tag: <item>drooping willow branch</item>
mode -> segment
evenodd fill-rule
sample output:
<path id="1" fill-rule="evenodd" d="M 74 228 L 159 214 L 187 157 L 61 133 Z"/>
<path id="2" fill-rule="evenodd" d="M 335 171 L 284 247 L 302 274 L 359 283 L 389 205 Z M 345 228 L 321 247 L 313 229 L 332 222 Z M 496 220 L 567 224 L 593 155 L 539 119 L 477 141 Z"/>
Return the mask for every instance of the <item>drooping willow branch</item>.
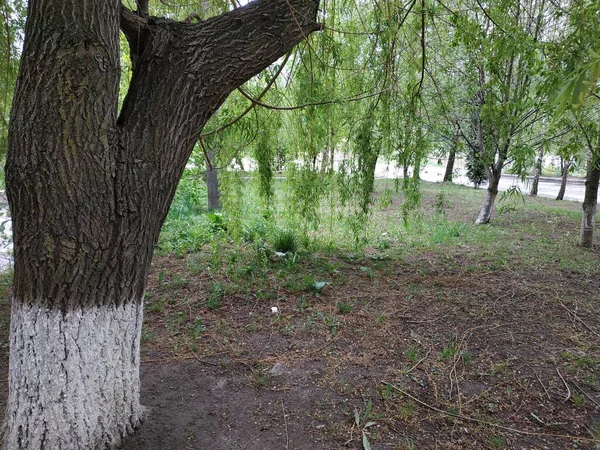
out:
<path id="1" fill-rule="evenodd" d="M 420 41 L 421 47 L 421 70 L 420 77 L 419 81 L 416 86 L 416 90 L 413 96 L 413 99 L 418 98 L 421 93 L 425 75 L 426 63 L 426 28 L 425 13 L 426 15 L 425 6 L 425 0 L 421 0 L 421 37 Z"/>

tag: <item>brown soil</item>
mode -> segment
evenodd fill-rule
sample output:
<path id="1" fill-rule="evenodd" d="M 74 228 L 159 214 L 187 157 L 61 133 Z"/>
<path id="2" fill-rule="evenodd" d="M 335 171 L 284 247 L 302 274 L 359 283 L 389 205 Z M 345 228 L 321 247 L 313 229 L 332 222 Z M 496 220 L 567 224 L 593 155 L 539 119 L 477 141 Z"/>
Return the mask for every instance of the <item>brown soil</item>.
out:
<path id="1" fill-rule="evenodd" d="M 514 273 L 510 271 L 451 272 L 424 255 L 409 264 L 388 263 L 387 276 L 372 275 L 361 266 L 337 260 L 336 278 L 343 280 L 325 288 L 322 295 L 282 293 L 270 301 L 246 296 L 226 296 L 217 312 L 201 307 L 209 281 L 198 275 L 183 290 L 179 309 L 189 309 L 186 318 L 198 317 L 206 327 L 194 343 L 173 331 L 172 325 L 164 323 L 165 311 L 147 314 L 148 329 L 155 333 L 143 350 L 143 401 L 152 411 L 139 433 L 126 442 L 127 450 L 176 449 L 315 449 L 362 448 L 361 428 L 368 420 L 376 423 L 365 430 L 373 449 L 467 449 L 500 448 L 523 449 L 594 449 L 600 421 L 599 278 L 582 279 L 564 270 L 551 273 Z M 187 274 L 186 260 L 158 259 L 151 280 L 160 272 Z M 368 418 L 355 423 L 355 410 L 363 416 L 370 403 L 373 407 Z M 346 315 L 339 312 L 340 301 L 353 307 Z M 161 291 L 154 280 L 149 291 Z M 430 266 L 423 276 L 423 264 Z"/>

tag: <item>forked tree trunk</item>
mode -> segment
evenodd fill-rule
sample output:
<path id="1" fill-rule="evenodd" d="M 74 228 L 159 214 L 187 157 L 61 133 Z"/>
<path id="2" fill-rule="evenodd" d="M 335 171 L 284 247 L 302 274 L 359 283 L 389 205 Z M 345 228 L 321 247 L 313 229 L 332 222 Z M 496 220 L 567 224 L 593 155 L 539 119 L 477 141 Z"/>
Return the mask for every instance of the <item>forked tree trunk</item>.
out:
<path id="1" fill-rule="evenodd" d="M 115 446 L 139 424 L 144 412 L 139 402 L 139 352 L 144 290 L 153 250 L 182 172 L 203 126 L 232 90 L 269 65 L 320 26 L 315 22 L 318 0 L 261 0 L 226 14 L 197 24 L 174 22 L 131 13 L 116 0 L 36 0 L 30 2 L 21 65 L 11 115 L 6 173 L 7 191 L 13 218 L 15 269 L 10 338 L 9 391 L 2 448 L 6 450 L 89 450 Z M 117 119 L 119 80 L 119 26 L 130 41 L 134 71 L 123 109 Z"/>
<path id="2" fill-rule="evenodd" d="M 600 184 L 600 137 L 596 155 L 592 155 L 591 159 L 588 162 L 587 173 L 585 185 L 585 192 L 583 206 L 583 212 L 580 230 L 580 234 L 579 245 L 588 248 L 592 248 L 594 235 L 595 219 L 597 209 L 599 182 Z"/>
<path id="3" fill-rule="evenodd" d="M 449 152 L 448 159 L 443 180 L 445 182 L 452 182 L 453 180 L 453 176 L 454 168 L 456 153 L 456 145 L 453 145 Z"/>
<path id="4" fill-rule="evenodd" d="M 541 144 L 538 152 L 535 167 L 535 171 L 531 189 L 530 196 L 537 196 L 538 192 L 539 180 L 541 176 L 542 170 L 544 152 L 544 148 Z"/>
<path id="5" fill-rule="evenodd" d="M 488 186 L 484 202 L 475 223 L 478 224 L 486 224 L 490 222 L 496 198 L 498 194 L 498 188 L 501 175 L 501 168 L 494 167 L 494 170 L 488 172 Z"/>
<path id="6" fill-rule="evenodd" d="M 572 164 L 570 161 L 566 161 L 568 162 L 565 162 L 563 168 L 563 172 L 561 180 L 561 184 L 558 195 L 557 194 L 556 200 L 563 200 L 566 189 L 566 188 L 568 177 L 569 170 Z"/>

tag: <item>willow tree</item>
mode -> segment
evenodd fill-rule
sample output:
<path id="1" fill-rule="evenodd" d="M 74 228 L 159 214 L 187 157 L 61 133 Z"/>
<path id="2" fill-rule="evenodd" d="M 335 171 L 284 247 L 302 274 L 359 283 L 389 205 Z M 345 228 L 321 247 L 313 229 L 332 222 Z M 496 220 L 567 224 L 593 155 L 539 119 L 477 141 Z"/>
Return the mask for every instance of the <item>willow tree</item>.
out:
<path id="1" fill-rule="evenodd" d="M 567 110 L 571 111 L 579 125 L 578 133 L 584 138 L 587 152 L 587 168 L 579 244 L 583 247 L 591 248 L 593 243 L 600 179 L 600 118 L 597 89 L 600 81 L 600 36 L 598 32 L 600 25 L 600 6 L 597 1 L 583 0 L 570 3 L 568 10 L 560 11 L 559 19 L 563 19 L 567 32 L 552 50 L 551 56 L 556 65 L 549 69 L 548 84 L 554 87 L 559 86 L 556 98 L 559 114 Z"/>
<path id="2" fill-rule="evenodd" d="M 530 158 L 531 147 L 524 144 L 523 140 L 538 116 L 535 101 L 535 76 L 541 63 L 538 41 L 544 30 L 544 19 L 548 8 L 546 0 L 505 0 L 473 3 L 469 0 L 464 11 L 455 14 L 453 20 L 456 26 L 455 43 L 465 48 L 467 56 L 464 65 L 469 77 L 465 80 L 471 88 L 468 99 L 470 114 L 474 119 L 472 138 L 463 133 L 469 147 L 476 150 L 485 166 L 489 184 L 484 202 L 475 223 L 482 224 L 489 222 L 497 195 L 500 179 L 506 165 L 516 160 L 523 161 Z"/>
<path id="3" fill-rule="evenodd" d="M 139 352 L 144 292 L 152 253 L 179 179 L 202 128 L 230 92 L 273 62 L 320 26 L 315 22 L 319 0 L 261 0 L 205 21 L 180 22 L 148 16 L 147 1 L 138 1 L 138 12 L 132 12 L 116 0 L 37 0 L 29 2 L 23 53 L 11 115 L 7 162 L 7 191 L 13 216 L 15 272 L 10 338 L 9 392 L 3 449 L 95 449 L 115 445 L 138 425 L 144 414 L 139 399 Z M 122 109 L 118 111 L 120 30 L 124 31 L 130 46 L 133 74 Z"/>

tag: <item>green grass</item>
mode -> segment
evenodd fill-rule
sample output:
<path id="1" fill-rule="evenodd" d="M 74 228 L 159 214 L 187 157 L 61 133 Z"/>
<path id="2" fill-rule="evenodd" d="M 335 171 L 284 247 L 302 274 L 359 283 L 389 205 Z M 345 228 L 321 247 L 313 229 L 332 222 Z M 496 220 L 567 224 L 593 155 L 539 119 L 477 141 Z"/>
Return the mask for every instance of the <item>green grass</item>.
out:
<path id="1" fill-rule="evenodd" d="M 284 180 L 275 180 L 275 198 L 266 213 L 252 181 L 242 181 L 240 209 L 233 212 L 207 213 L 202 209 L 205 199 L 204 187 L 192 184 L 188 176 L 181 184 L 162 230 L 157 250 L 158 254 L 192 255 L 187 259 L 190 276 L 223 274 L 230 284 L 230 292 L 247 292 L 254 285 L 280 286 L 292 293 L 314 293 L 315 282 L 340 280 L 350 275 L 339 271 L 337 260 L 360 266 L 360 276 L 372 280 L 393 274 L 393 264 L 409 262 L 418 266 L 422 276 L 428 276 L 434 262 L 442 264 L 448 270 L 471 272 L 476 271 L 567 270 L 574 274 L 589 276 L 597 271 L 598 263 L 591 253 L 578 247 L 577 243 L 581 206 L 573 202 L 557 202 L 551 199 L 523 197 L 524 201 L 514 201 L 505 213 L 493 216 L 491 224 L 481 226 L 473 225 L 486 191 L 452 184 L 421 183 L 422 200 L 420 208 L 403 220 L 402 209 L 403 193 L 395 191 L 393 180 L 376 180 L 376 196 L 383 196 L 373 209 L 361 233 L 361 245 L 357 245 L 355 224 L 347 216 L 353 205 L 340 206 L 335 193 L 324 198 L 318 210 L 318 226 L 299 223 L 297 213 L 289 210 L 290 185 Z M 185 278 L 164 283 L 164 289 L 177 289 L 185 286 Z M 219 308 L 219 294 L 208 294 L 207 304 L 212 308 Z M 277 256 L 274 252 L 287 253 L 286 257 Z"/>

